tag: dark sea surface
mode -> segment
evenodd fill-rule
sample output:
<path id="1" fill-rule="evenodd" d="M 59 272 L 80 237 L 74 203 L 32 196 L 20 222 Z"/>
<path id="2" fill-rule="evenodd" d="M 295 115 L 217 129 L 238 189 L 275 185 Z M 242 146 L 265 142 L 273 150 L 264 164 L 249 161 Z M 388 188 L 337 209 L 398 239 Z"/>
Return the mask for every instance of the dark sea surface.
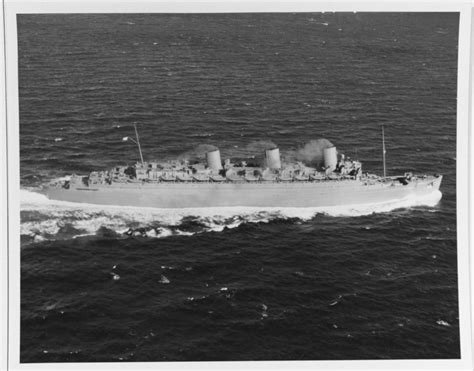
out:
<path id="1" fill-rule="evenodd" d="M 297 14 L 41 15 L 18 15 L 20 90 L 21 191 L 21 362 L 406 359 L 460 358 L 457 277 L 456 204 L 456 103 L 458 14 L 415 13 L 301 13 Z M 139 160 L 136 146 L 121 139 L 134 134 L 132 123 L 138 122 L 143 153 L 147 159 L 169 159 L 186 156 L 202 156 L 205 145 L 218 145 L 224 158 L 257 155 L 270 143 L 278 144 L 285 159 L 290 159 L 295 150 L 313 139 L 326 138 L 347 155 L 360 159 L 366 171 L 382 173 L 381 124 L 385 126 L 388 174 L 417 173 L 443 173 L 442 201 L 429 203 L 331 211 L 304 209 L 261 210 L 245 209 L 179 211 L 72 205 L 51 201 L 36 192 L 45 182 L 74 173 L 81 174 Z"/>

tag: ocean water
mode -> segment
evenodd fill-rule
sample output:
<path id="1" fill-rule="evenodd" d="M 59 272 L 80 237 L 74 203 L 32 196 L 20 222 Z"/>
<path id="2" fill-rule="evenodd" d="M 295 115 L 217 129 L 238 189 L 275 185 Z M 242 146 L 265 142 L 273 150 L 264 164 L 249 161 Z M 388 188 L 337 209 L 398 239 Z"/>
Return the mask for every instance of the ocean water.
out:
<path id="1" fill-rule="evenodd" d="M 296 13 L 288 14 L 196 14 L 18 15 L 20 99 L 21 195 L 21 362 L 280 360 L 407 359 L 460 358 L 457 280 L 456 201 L 456 99 L 458 14 L 418 13 Z M 382 173 L 381 124 L 385 127 L 388 174 L 417 173 L 444 174 L 441 192 L 428 198 L 360 208 L 306 209 L 248 208 L 173 210 L 106 207 L 50 201 L 37 192 L 43 184 L 57 178 L 136 162 L 139 158 L 137 148 L 121 138 L 134 135 L 132 123 L 137 122 L 144 156 L 149 159 L 170 159 L 184 156 L 201 158 L 207 145 L 219 146 L 224 159 L 258 155 L 268 144 L 277 144 L 286 160 L 311 139 L 325 138 L 337 146 L 339 151 L 362 161 L 365 171 Z"/>

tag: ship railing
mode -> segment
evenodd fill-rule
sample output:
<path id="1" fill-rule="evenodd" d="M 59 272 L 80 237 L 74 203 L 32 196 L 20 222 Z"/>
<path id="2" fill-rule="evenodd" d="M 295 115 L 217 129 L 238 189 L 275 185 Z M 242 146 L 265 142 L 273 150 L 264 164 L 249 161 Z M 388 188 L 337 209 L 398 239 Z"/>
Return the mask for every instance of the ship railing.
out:
<path id="1" fill-rule="evenodd" d="M 275 177 L 271 179 L 260 176 L 258 179 L 248 179 L 244 177 L 238 178 L 233 178 L 213 179 L 213 177 L 199 179 L 193 176 L 192 178 L 187 179 L 183 177 L 166 177 L 161 176 L 156 178 L 136 178 L 132 179 L 122 174 L 119 176 L 111 177 L 107 183 L 146 183 L 150 184 L 165 183 L 222 183 L 230 184 L 235 183 L 288 183 L 310 183 L 329 182 L 353 180 L 357 179 L 357 177 L 348 175 L 338 176 L 332 176 L 316 177 L 308 176 L 308 178 L 304 179 L 294 177 L 288 178 Z M 361 179 L 365 181 L 378 182 L 392 181 L 398 178 L 396 177 L 389 177 L 383 178 L 372 175 Z M 107 181 L 106 177 L 92 180 L 91 184 L 102 184 Z"/>

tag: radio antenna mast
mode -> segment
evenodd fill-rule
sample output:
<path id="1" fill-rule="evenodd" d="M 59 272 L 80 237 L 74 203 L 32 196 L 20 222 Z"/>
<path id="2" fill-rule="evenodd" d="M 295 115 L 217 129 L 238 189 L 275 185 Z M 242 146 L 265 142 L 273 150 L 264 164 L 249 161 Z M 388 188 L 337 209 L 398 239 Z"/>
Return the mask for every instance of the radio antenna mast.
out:
<path id="1" fill-rule="evenodd" d="M 386 150 L 385 146 L 384 131 L 384 125 L 382 125 L 382 132 L 383 156 L 383 176 L 386 177 Z"/>
<path id="2" fill-rule="evenodd" d="M 137 143 L 140 155 L 142 165 L 144 168 L 144 162 L 143 158 L 140 144 L 139 139 L 139 137 L 137 127 L 135 122 L 134 125 L 135 131 Z"/>

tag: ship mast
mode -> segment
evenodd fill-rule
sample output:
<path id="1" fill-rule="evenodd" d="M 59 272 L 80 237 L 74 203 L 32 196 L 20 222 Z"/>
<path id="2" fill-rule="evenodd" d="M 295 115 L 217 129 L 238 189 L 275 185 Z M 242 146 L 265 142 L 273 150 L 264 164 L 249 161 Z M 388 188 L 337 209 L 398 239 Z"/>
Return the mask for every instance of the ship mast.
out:
<path id="1" fill-rule="evenodd" d="M 142 165 L 144 168 L 144 162 L 143 158 L 140 144 L 139 139 L 139 137 L 137 127 L 135 122 L 134 125 L 135 131 L 137 143 L 140 155 Z"/>
<path id="2" fill-rule="evenodd" d="M 382 125 L 382 132 L 383 156 L 383 176 L 386 177 L 386 151 L 385 147 L 384 132 L 384 125 Z"/>

